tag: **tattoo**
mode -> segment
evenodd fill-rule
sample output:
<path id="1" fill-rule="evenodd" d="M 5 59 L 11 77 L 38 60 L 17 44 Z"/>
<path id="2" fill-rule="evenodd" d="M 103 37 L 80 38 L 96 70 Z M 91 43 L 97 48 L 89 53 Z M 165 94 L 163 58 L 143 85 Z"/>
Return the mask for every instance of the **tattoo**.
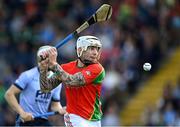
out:
<path id="1" fill-rule="evenodd" d="M 66 80 L 64 80 L 65 84 L 70 85 L 74 86 L 72 85 L 76 86 L 80 86 L 85 84 L 85 80 L 81 72 L 79 72 L 73 75 L 67 74 L 67 76 L 68 76 Z"/>
<path id="2" fill-rule="evenodd" d="M 81 86 L 85 84 L 85 80 L 83 74 L 81 72 L 75 73 L 77 74 L 72 75 L 64 71 L 61 67 L 61 65 L 60 67 L 57 63 L 53 68 L 53 70 L 57 75 L 57 77 L 59 77 L 65 85 L 76 86 Z"/>
<path id="3" fill-rule="evenodd" d="M 40 70 L 40 86 L 42 91 L 47 92 L 51 91 L 53 89 L 58 86 L 61 82 L 62 81 L 58 78 L 57 77 L 56 73 L 55 75 L 54 73 L 51 77 L 47 77 L 48 73 L 48 71 L 46 70 Z"/>

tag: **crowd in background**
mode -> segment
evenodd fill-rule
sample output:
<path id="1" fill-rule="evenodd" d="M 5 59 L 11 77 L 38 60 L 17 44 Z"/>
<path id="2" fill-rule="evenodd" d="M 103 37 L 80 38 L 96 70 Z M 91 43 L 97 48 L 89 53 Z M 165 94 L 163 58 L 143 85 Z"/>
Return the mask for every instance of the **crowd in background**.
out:
<path id="1" fill-rule="evenodd" d="M 158 68 L 161 63 L 168 55 L 179 43 L 180 23 L 180 0 L 0 0 L 0 72 L 0 125 L 14 125 L 15 117 L 16 114 L 10 108 L 4 100 L 4 94 L 7 89 L 19 75 L 23 71 L 27 70 L 36 65 L 36 53 L 38 48 L 43 45 L 54 45 L 76 29 L 105 2 L 113 6 L 113 14 L 111 19 L 106 22 L 96 24 L 84 31 L 81 35 L 93 35 L 99 37 L 102 41 L 103 45 L 102 56 L 100 60 L 106 71 L 106 77 L 103 83 L 102 95 L 103 109 L 104 117 L 103 115 L 102 125 L 121 125 L 119 114 L 130 97 L 132 97 L 136 91 L 140 86 L 140 82 L 153 74 Z M 76 58 L 75 45 L 75 39 L 58 49 L 58 59 L 59 63 L 63 63 L 72 60 Z M 145 73 L 142 68 L 143 63 L 150 62 L 153 67 L 151 73 Z M 56 116 L 51 118 L 55 125 L 64 125 L 61 116 Z M 164 113 L 164 117 L 166 117 L 166 111 L 172 109 L 172 103 L 168 103 L 162 109 Z M 65 105 L 65 99 L 64 90 L 62 93 L 62 105 Z M 178 91 L 180 87 L 178 87 L 173 91 Z M 179 99 L 179 93 L 177 92 L 177 96 Z M 173 116 L 172 111 L 170 116 Z M 168 121 L 166 121 L 168 126 Z"/>
<path id="2" fill-rule="evenodd" d="M 176 83 L 176 85 L 173 85 L 171 81 L 168 81 L 165 85 L 163 89 L 162 96 L 160 100 L 157 103 L 156 107 L 152 106 L 153 105 L 148 105 L 145 109 L 141 117 L 142 117 L 142 121 L 143 125 L 150 126 L 165 126 L 163 125 L 170 126 L 180 126 L 180 77 L 179 77 Z M 174 86 L 176 87 L 173 87 Z"/>

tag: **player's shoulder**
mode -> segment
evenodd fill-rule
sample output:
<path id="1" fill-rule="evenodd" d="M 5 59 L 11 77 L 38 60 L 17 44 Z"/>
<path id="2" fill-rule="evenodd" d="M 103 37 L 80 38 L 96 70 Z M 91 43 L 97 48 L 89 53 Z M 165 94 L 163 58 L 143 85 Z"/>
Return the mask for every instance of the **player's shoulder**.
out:
<path id="1" fill-rule="evenodd" d="M 38 71 L 38 68 L 36 67 L 34 67 L 30 69 L 23 72 L 22 74 L 27 76 L 30 77 L 34 77 L 32 76 L 37 75 Z"/>
<path id="2" fill-rule="evenodd" d="M 87 67 L 89 69 L 91 69 L 99 71 L 103 71 L 104 69 L 104 67 L 99 63 L 94 63 L 96 64 L 92 64 Z"/>
<path id="3" fill-rule="evenodd" d="M 95 79 L 93 81 L 94 84 L 101 84 L 105 76 L 105 71 L 103 67 L 100 63 L 96 63 L 96 64 L 89 65 L 89 69 L 88 70 L 92 73 L 96 75 Z"/>

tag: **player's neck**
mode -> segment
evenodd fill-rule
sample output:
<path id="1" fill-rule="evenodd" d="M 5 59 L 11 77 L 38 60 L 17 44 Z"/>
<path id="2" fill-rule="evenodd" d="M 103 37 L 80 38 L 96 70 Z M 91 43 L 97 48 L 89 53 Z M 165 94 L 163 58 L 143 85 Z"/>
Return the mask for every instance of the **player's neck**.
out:
<path id="1" fill-rule="evenodd" d="M 80 68 L 82 68 L 86 66 L 84 63 L 83 64 L 79 58 L 77 61 L 77 66 Z"/>

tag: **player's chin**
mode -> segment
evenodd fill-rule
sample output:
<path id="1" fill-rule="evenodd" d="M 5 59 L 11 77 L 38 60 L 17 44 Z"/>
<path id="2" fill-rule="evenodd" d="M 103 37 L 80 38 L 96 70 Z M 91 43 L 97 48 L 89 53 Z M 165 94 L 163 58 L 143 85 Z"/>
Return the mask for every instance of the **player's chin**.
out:
<path id="1" fill-rule="evenodd" d="M 96 59 L 91 59 L 90 61 L 93 63 L 97 63 L 99 61 Z"/>

